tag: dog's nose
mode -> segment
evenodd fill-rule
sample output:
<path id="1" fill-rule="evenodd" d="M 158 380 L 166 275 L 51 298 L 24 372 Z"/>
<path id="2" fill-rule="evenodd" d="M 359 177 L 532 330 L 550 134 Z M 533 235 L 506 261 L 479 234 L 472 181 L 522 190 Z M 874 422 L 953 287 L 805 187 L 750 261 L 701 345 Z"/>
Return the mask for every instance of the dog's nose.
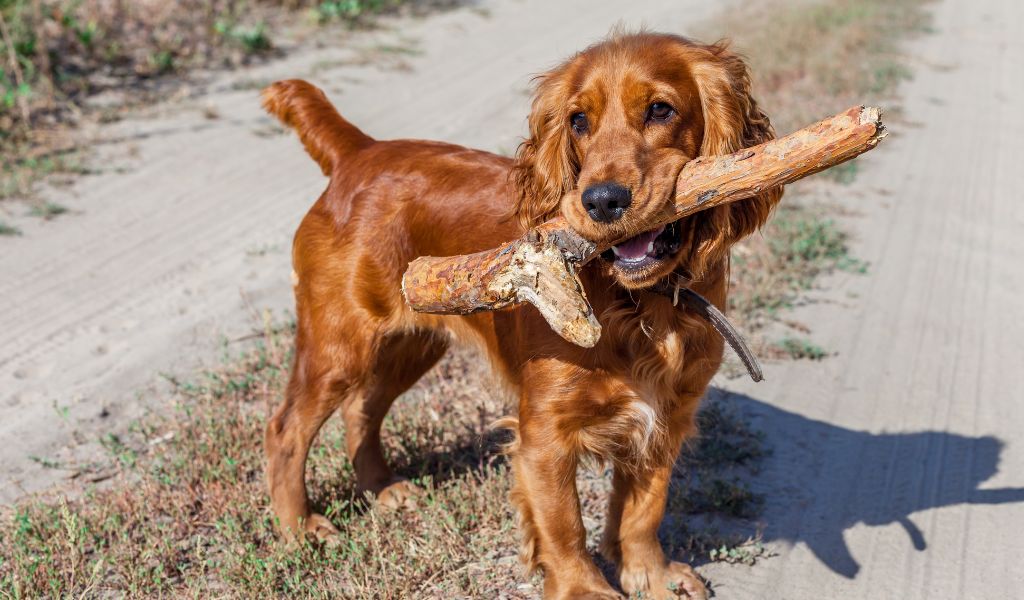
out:
<path id="1" fill-rule="evenodd" d="M 621 218 L 631 203 L 631 191 L 626 187 L 613 182 L 605 182 L 592 185 L 584 190 L 581 197 L 583 207 L 592 220 L 601 223 L 610 223 Z"/>

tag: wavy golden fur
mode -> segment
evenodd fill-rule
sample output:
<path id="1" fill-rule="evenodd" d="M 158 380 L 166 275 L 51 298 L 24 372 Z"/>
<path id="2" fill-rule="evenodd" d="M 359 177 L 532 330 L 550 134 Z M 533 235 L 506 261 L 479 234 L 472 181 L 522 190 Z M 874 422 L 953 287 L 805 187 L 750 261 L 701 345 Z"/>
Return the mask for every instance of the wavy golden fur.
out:
<path id="1" fill-rule="evenodd" d="M 502 422 L 516 434 L 509 451 L 515 478 L 511 498 L 520 513 L 523 560 L 544 570 L 546 598 L 619 597 L 588 556 L 575 485 L 576 467 L 589 457 L 611 463 L 615 474 L 602 552 L 617 565 L 622 591 L 661 599 L 673 585 L 693 598 L 704 598 L 704 586 L 689 567 L 666 558 L 657 539 L 672 468 L 683 441 L 693 434 L 697 403 L 722 360 L 723 342 L 709 325 L 647 290 L 671 272 L 685 274 L 694 290 L 724 309 L 728 289 L 728 247 L 763 224 L 781 194 L 777 190 L 685 218 L 662 230 L 642 232 L 644 221 L 671 203 L 676 175 L 685 163 L 698 155 L 726 153 L 773 138 L 771 125 L 750 94 L 750 79 L 744 63 L 723 44 L 703 45 L 674 35 L 645 34 L 617 35 L 578 54 L 538 79 L 527 138 L 514 160 L 438 142 L 372 140 L 339 115 L 319 90 L 304 81 L 277 82 L 264 92 L 265 107 L 294 130 L 331 181 L 301 224 L 293 247 L 297 317 L 296 356 L 286 398 L 269 423 L 266 431 L 267 475 L 274 510 L 286 534 L 338 535 L 329 520 L 311 510 L 304 483 L 305 457 L 322 423 L 339 408 L 346 423 L 348 449 L 360 486 L 388 505 L 415 505 L 416 488 L 390 472 L 380 444 L 380 425 L 392 401 L 440 359 L 453 339 L 478 344 L 518 396 L 518 415 Z M 487 249 L 556 214 L 562 214 L 579 233 L 595 241 L 614 241 L 631 234 L 636 238 L 583 269 L 580 276 L 605 332 L 594 349 L 577 348 L 555 335 L 531 306 L 454 318 L 412 313 L 402 302 L 399 282 L 408 262 L 418 256 L 463 254 Z M 588 191 L 611 182 L 631 200 L 611 218 L 598 217 L 586 200 Z M 647 254 L 623 260 L 620 251 L 645 247 Z"/>

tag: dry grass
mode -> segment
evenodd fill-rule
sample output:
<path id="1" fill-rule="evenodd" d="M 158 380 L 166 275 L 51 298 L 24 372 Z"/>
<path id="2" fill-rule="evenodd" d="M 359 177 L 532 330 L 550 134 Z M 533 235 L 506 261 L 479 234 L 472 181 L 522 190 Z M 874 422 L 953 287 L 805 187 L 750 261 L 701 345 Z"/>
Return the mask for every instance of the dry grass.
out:
<path id="1" fill-rule="evenodd" d="M 75 155 L 73 130 L 83 119 L 108 118 L 116 112 L 110 105 L 94 110 L 88 100 L 103 92 L 114 91 L 126 100 L 145 97 L 169 76 L 197 67 L 235 67 L 276 54 L 272 35 L 300 23 L 341 23 L 348 27 L 369 25 L 375 15 L 400 10 L 419 12 L 455 4 L 458 0 L 178 0 L 174 2 L 159 0 L 0 0 L 0 198 L 29 197 L 36 182 L 54 173 L 75 174 L 82 172 Z"/>
<path id="2" fill-rule="evenodd" d="M 754 76 L 754 92 L 771 117 L 779 134 L 786 133 L 855 104 L 879 104 L 891 114 L 899 109 L 894 96 L 897 84 L 912 76 L 898 45 L 904 37 L 929 31 L 928 0 L 797 0 L 790 2 L 771 2 L 760 5 L 753 14 L 749 7 L 736 8 L 708 28 L 733 40 L 733 48 L 746 56 Z M 784 201 L 763 232 L 738 245 L 734 251 L 730 313 L 747 333 L 759 338 L 766 325 L 777 322 L 779 312 L 789 308 L 820 274 L 836 269 L 864 272 L 868 266 L 850 255 L 847 236 L 829 216 L 829 211 L 816 202 L 814 182 L 807 181 L 788 186 Z M 757 338 L 754 343 L 760 350 L 774 356 L 787 355 L 794 358 L 819 357 L 827 352 L 806 341 L 815 351 L 802 352 L 784 339 L 773 344 Z M 819 176 L 844 186 L 854 183 L 859 162 L 852 161 Z"/>
<path id="3" fill-rule="evenodd" d="M 260 11 L 251 11 L 250 3 L 230 0 L 189 0 L 173 3 L 153 1 L 131 2 L 127 0 L 0 0 L 0 109 L 0 198 L 29 195 L 36 180 L 54 173 L 77 173 L 70 128 L 89 116 L 88 98 L 107 90 L 144 89 L 160 76 L 198 65 L 237 64 L 270 50 L 271 44 Z"/>
<path id="4" fill-rule="evenodd" d="M 119 476 L 103 489 L 90 488 L 79 499 L 27 503 L 12 510 L 0 527 L 0 594 L 15 596 L 92 596 L 115 591 L 134 596 L 173 595 L 251 597 L 277 596 L 378 598 L 383 597 L 448 598 L 456 597 L 537 596 L 538 582 L 523 579 L 518 569 L 515 518 L 506 499 L 509 483 L 506 463 L 487 424 L 505 413 L 501 402 L 489 394 L 488 378 L 476 356 L 456 352 L 399 401 L 386 422 L 388 455 L 394 467 L 429 491 L 416 511 L 389 511 L 354 496 L 355 480 L 344 450 L 344 433 L 336 419 L 321 435 L 309 460 L 310 497 L 342 531 L 343 543 L 331 549 L 308 544 L 290 549 L 277 541 L 263 483 L 262 433 L 267 415 L 283 393 L 292 329 L 270 332 L 261 343 L 223 369 L 203 374 L 197 382 L 177 382 L 178 397 L 171 415 L 149 418 L 126 438 L 105 440 Z M 690 498 L 689 488 L 702 485 L 701 502 L 680 507 L 680 513 L 734 516 L 757 499 L 736 496 L 735 487 L 721 478 L 722 471 L 754 464 L 763 454 L 758 435 L 729 409 L 714 403 L 704 414 L 705 438 L 687 451 L 678 468 L 675 497 Z M 753 560 L 764 552 L 751 542 L 677 528 L 671 538 L 678 557 L 703 559 L 724 546 Z M 582 471 L 581 491 L 592 544 L 596 543 L 609 480 L 603 472 Z"/>
<path id="5" fill-rule="evenodd" d="M 855 272 L 865 272 L 869 265 L 850 256 L 847 236 L 829 216 L 827 209 L 814 204 L 813 197 L 795 187 L 786 191 L 787 195 L 761 235 L 757 235 L 736 246 L 732 255 L 732 284 L 729 301 L 730 313 L 747 333 L 758 333 L 769 324 L 778 322 L 780 314 L 791 308 L 800 296 L 813 285 L 821 274 L 837 269 Z"/>
<path id="6" fill-rule="evenodd" d="M 754 74 L 755 92 L 781 134 L 789 132 L 855 104 L 876 103 L 891 108 L 896 85 L 912 76 L 899 44 L 908 36 L 930 31 L 930 17 L 924 8 L 931 0 L 779 0 L 760 4 L 755 8 L 738 5 L 708 28 L 710 33 L 733 40 L 733 48 L 746 56 Z"/>
<path id="7" fill-rule="evenodd" d="M 540 581 L 523 579 L 517 567 L 515 520 L 507 501 L 508 469 L 486 424 L 506 412 L 474 355 L 456 353 L 398 401 L 386 423 L 387 452 L 397 469 L 429 490 L 418 511 L 390 512 L 354 495 L 353 473 L 344 453 L 344 433 L 335 420 L 323 431 L 311 455 L 308 477 L 313 503 L 326 512 L 342 532 L 342 544 L 332 548 L 282 545 L 275 534 L 262 478 L 262 430 L 270 408 L 280 400 L 290 358 L 290 329 L 268 331 L 254 348 L 194 382 L 178 382 L 173 412 L 145 419 L 128 437 L 105 439 L 117 477 L 100 485 L 84 486 L 74 498 L 30 499 L 10 509 L 0 522 L 0 595 L 18 598 L 111 595 L 221 597 L 537 597 Z M 920 28 L 920 0 L 866 1 L 824 0 L 808 10 L 783 7 L 725 25 L 752 60 L 764 99 L 783 130 L 861 99 L 867 91 L 892 89 L 889 37 Z M 672 554 L 684 560 L 717 560 L 748 565 L 771 554 L 755 537 L 719 534 L 740 522 L 749 530 L 762 502 L 747 483 L 766 453 L 760 434 L 717 395 L 701 411 L 702 436 L 685 451 L 676 472 L 663 537 Z M 755 331 L 791 302 L 819 273 L 835 268 L 864 268 L 848 256 L 844 235 L 811 203 L 796 202 L 792 193 L 764 235 L 738 248 L 734 260 L 733 312 Z M 581 471 L 579 484 L 591 549 L 595 548 L 609 487 L 607 472 Z M 785 23 L 791 35 L 764 34 L 766 17 Z M 857 76 L 835 75 L 837 65 L 856 63 Z M 807 28 L 819 28 L 822 46 L 815 47 Z M 83 465 L 81 480 L 105 478 Z M 789 345 L 801 352 L 814 344 L 799 339 Z M 801 55 L 814 47 L 814 60 Z M 799 47 L 776 38 L 799 40 Z"/>

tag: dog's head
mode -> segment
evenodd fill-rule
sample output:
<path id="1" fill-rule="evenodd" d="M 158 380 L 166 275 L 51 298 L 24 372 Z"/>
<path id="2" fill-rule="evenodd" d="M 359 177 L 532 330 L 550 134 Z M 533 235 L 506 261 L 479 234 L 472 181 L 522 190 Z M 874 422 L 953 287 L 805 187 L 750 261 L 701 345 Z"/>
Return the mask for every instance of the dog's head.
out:
<path id="1" fill-rule="evenodd" d="M 673 35 L 643 33 L 615 36 L 580 53 L 539 78 L 529 121 L 530 136 L 519 148 L 513 173 L 518 193 L 517 213 L 525 226 L 533 226 L 561 212 L 575 230 L 592 241 L 609 243 L 627 235 L 672 205 L 676 176 L 684 163 L 700 155 L 727 154 L 774 138 L 769 120 L 751 96 L 748 71 L 742 59 L 728 51 L 724 44 L 704 45 Z M 619 243 L 602 256 L 607 269 L 625 288 L 646 288 L 678 268 L 693 278 L 700 278 L 708 266 L 724 258 L 729 246 L 762 225 L 782 194 L 777 189 L 733 204 L 710 209 Z"/>

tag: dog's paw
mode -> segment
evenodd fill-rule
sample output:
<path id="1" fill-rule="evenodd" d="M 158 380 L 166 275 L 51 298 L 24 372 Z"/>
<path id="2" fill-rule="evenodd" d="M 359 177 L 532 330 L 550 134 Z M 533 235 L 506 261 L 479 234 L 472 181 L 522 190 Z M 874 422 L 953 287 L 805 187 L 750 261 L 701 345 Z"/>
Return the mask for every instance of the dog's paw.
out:
<path id="1" fill-rule="evenodd" d="M 326 517 L 320 514 L 313 513 L 304 521 L 303 526 L 306 533 L 312 536 L 319 542 L 329 545 L 337 542 L 340 538 L 340 532 Z"/>
<path id="2" fill-rule="evenodd" d="M 392 509 L 410 509 L 415 508 L 419 497 L 423 495 L 423 490 L 408 480 L 395 478 L 397 479 L 377 492 L 377 500 L 382 506 Z"/>
<path id="3" fill-rule="evenodd" d="M 623 600 L 623 596 L 606 584 L 603 586 L 575 587 L 565 590 L 561 590 L 549 595 L 545 595 L 546 600 Z"/>
<path id="4" fill-rule="evenodd" d="M 623 596 L 613 591 L 593 591 L 589 590 L 587 591 L 575 592 L 564 597 L 565 599 L 580 600 L 623 600 Z"/>
<path id="5" fill-rule="evenodd" d="M 635 594 L 642 593 L 642 598 L 652 598 L 656 600 L 675 600 L 681 598 L 685 598 L 689 600 L 707 600 L 707 590 L 702 580 L 690 566 L 684 563 L 673 561 L 662 567 L 641 566 L 634 568 L 623 568 L 620 574 L 620 582 L 622 587 L 631 597 Z"/>

